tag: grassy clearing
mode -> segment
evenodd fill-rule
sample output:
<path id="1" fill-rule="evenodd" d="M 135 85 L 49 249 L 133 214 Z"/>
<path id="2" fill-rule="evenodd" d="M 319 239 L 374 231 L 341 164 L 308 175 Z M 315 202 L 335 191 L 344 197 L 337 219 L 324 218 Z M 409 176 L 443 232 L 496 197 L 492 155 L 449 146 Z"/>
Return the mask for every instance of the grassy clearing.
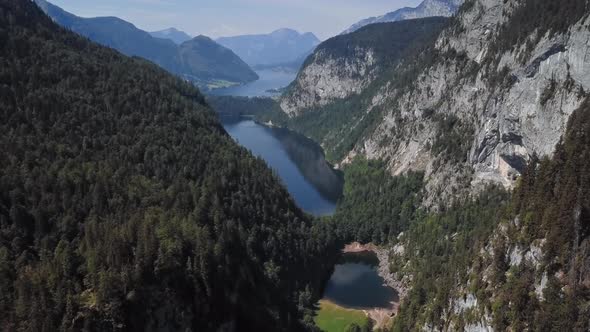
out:
<path id="1" fill-rule="evenodd" d="M 322 330 L 326 332 L 343 332 L 351 324 L 355 323 L 360 326 L 363 326 L 367 324 L 368 319 L 366 315 L 363 311 L 343 308 L 327 300 L 320 300 L 320 309 L 315 319 L 316 325 Z"/>

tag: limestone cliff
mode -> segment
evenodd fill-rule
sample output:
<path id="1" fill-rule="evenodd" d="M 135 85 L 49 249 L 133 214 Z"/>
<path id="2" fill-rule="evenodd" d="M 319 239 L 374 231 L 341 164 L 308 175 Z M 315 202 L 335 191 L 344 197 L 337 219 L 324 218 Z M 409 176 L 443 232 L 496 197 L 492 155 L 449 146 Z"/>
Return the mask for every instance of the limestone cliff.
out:
<path id="1" fill-rule="evenodd" d="M 403 22 L 380 24 L 366 27 L 352 34 L 337 36 L 319 45 L 311 56 L 306 61 L 297 78 L 288 91 L 286 96 L 281 99 L 281 106 L 288 115 L 295 117 L 311 109 L 324 106 L 338 99 L 346 98 L 352 95 L 359 94 L 369 86 L 378 76 L 400 60 L 418 44 L 427 40 L 434 34 L 441 29 L 446 20 L 442 18 L 432 18 L 421 20 L 412 20 Z"/>
<path id="2" fill-rule="evenodd" d="M 588 11 L 557 7 L 561 17 L 540 22 L 541 17 L 555 17 L 537 14 L 530 15 L 532 2 L 527 0 L 469 0 L 440 35 L 428 53 L 416 59 L 402 59 L 399 65 L 368 94 L 358 95 L 362 100 L 360 114 L 379 113 L 359 138 L 343 162 L 357 155 L 387 160 L 392 174 L 400 174 L 410 170 L 426 171 L 428 198 L 430 203 L 479 188 L 488 183 L 499 183 L 510 189 L 532 155 L 550 155 L 563 133 L 569 116 L 580 104 L 585 93 L 590 87 L 590 39 Z M 355 94 L 376 76 L 374 72 L 366 69 L 374 65 L 372 57 L 357 56 L 340 63 L 338 59 L 317 61 L 324 53 L 316 53 L 314 61 L 301 72 L 291 94 L 283 98 L 281 105 L 288 114 L 295 117 L 302 112 L 313 112 L 315 106 L 328 104 L 335 99 Z M 409 83 L 399 84 L 400 77 L 407 77 L 407 72 L 411 72 Z M 368 117 L 364 116 L 349 126 L 357 126 Z M 315 90 L 310 87 L 321 81 Z M 344 66 L 336 69 L 336 63 Z"/>

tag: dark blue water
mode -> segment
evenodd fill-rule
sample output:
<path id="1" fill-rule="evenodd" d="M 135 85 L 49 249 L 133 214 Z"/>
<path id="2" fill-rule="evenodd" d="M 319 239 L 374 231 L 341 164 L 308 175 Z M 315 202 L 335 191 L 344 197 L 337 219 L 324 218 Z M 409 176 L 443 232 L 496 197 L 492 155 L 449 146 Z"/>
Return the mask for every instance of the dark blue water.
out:
<path id="1" fill-rule="evenodd" d="M 296 77 L 297 73 L 277 70 L 268 69 L 266 70 L 260 70 L 255 72 L 259 75 L 259 80 L 243 85 L 226 88 L 214 89 L 208 93 L 212 95 L 225 96 L 231 96 L 252 97 L 263 96 L 270 97 L 278 95 L 280 94 L 275 91 L 268 91 L 270 90 L 283 88 L 289 85 Z"/>
<path id="2" fill-rule="evenodd" d="M 327 163 L 320 147 L 312 141 L 300 135 L 285 129 L 264 126 L 247 119 L 222 119 L 222 123 L 227 132 L 241 145 L 251 150 L 253 154 L 263 158 L 278 174 L 300 208 L 309 213 L 320 216 L 333 214 L 337 202 L 341 195 L 343 182 L 342 176 Z"/>
<path id="3" fill-rule="evenodd" d="M 400 301 L 398 295 L 394 289 L 384 285 L 384 280 L 378 274 L 377 269 L 378 261 L 376 255 L 371 252 L 362 252 L 364 253 L 345 254 L 339 263 L 335 267 L 334 271 L 324 290 L 324 298 L 342 307 L 359 309 L 380 308 L 392 308 L 392 302 Z"/>

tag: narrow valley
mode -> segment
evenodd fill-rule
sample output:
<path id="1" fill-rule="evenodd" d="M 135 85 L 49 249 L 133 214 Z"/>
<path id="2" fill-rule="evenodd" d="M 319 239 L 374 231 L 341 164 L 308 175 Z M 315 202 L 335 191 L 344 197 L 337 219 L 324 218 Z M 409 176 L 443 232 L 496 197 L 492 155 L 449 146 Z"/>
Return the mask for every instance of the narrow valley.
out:
<path id="1" fill-rule="evenodd" d="M 171 331 L 442 332 L 590 331 L 590 0 L 427 0 L 384 4 L 375 2 L 327 4 L 256 1 L 203 2 L 121 0 L 100 5 L 66 0 L 0 0 L 0 331 Z"/>

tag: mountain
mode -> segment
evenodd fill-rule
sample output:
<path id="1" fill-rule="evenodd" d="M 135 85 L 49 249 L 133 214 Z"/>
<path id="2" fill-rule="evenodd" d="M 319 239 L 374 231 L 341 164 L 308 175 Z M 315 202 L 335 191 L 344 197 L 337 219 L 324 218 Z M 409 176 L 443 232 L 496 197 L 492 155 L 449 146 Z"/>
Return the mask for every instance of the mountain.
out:
<path id="1" fill-rule="evenodd" d="M 204 88 L 222 85 L 247 83 L 259 78 L 239 57 L 228 50 L 223 58 L 228 62 L 220 63 L 219 59 L 209 58 L 210 54 L 200 54 L 192 52 L 193 58 L 186 57 L 189 53 L 182 51 L 182 46 L 176 45 L 172 40 L 168 39 L 155 38 L 147 32 L 139 29 L 130 23 L 115 17 L 81 18 L 69 13 L 54 5 L 43 0 L 34 0 L 56 23 L 98 43 L 115 49 L 128 56 L 139 56 L 155 63 L 170 72 L 190 80 Z M 216 65 L 204 70 L 207 64 L 214 64 Z M 227 75 L 232 72 L 236 74 Z"/>
<path id="2" fill-rule="evenodd" d="M 300 34 L 299 32 L 289 29 L 279 29 L 269 34 L 249 35 L 230 37 L 223 37 L 216 40 L 220 44 L 232 50 L 242 58 L 247 63 L 252 66 L 281 64 L 293 62 L 307 53 L 320 43 L 319 39 L 311 32 Z"/>
<path id="3" fill-rule="evenodd" d="M 191 84 L 140 58 L 130 58 L 54 24 L 32 1 L 0 0 L 0 223 L 0 326 L 6 331 L 220 331 L 307 331 L 315 302 L 338 249 L 327 236 L 327 224 L 315 223 L 299 209 L 267 164 L 233 142 L 206 103 L 202 94 Z"/>
<path id="4" fill-rule="evenodd" d="M 388 263 L 384 279 L 400 290 L 401 305 L 390 327 L 395 331 L 590 331 L 590 209 L 588 199 L 588 163 L 590 128 L 590 59 L 588 53 L 590 14 L 588 0 L 571 0 L 566 5 L 550 0 L 467 0 L 435 37 L 400 57 L 396 63 L 374 71 L 375 57 L 366 48 L 356 52 L 321 51 L 321 44 L 280 101 L 286 120 L 282 123 L 321 143 L 328 155 L 345 172 L 345 193 L 335 217 L 349 241 L 381 243 Z"/>
<path id="5" fill-rule="evenodd" d="M 293 60 L 286 62 L 282 62 L 263 65 L 256 65 L 252 66 L 253 69 L 258 70 L 280 70 L 293 73 L 298 73 L 301 68 L 305 62 L 306 59 L 313 53 L 314 49 L 310 49 L 309 51 L 302 54 L 297 58 Z"/>
<path id="6" fill-rule="evenodd" d="M 586 31 L 575 29 L 585 14 L 584 10 L 561 20 L 553 19 L 543 22 L 520 11 L 510 14 L 502 12 L 497 0 L 471 0 L 464 5 L 458 15 L 426 49 L 401 59 L 401 63 L 373 81 L 375 60 L 371 52 L 343 53 L 338 57 L 323 52 L 321 45 L 281 101 L 282 108 L 294 122 L 314 122 L 314 115 L 323 119 L 317 122 L 332 125 L 314 133 L 312 137 L 323 143 L 327 150 L 337 151 L 334 162 L 341 162 L 354 155 L 388 159 L 393 173 L 398 174 L 417 168 L 442 177 L 429 183 L 433 192 L 441 191 L 439 198 L 460 188 L 472 188 L 491 181 L 511 188 L 532 155 L 550 155 L 564 132 L 568 117 L 581 101 L 579 92 L 590 89 L 584 61 L 578 61 Z M 352 141 L 337 139 L 352 128 L 357 128 L 357 136 Z M 469 182 L 442 180 L 452 172 L 454 180 L 466 176 Z M 350 105 L 351 114 L 338 121 L 346 108 L 342 104 Z M 529 36 L 524 33 L 534 30 L 533 23 L 539 25 L 538 35 Z M 531 6 L 527 0 L 519 0 L 513 7 Z M 473 174 L 466 175 L 453 168 L 455 164 L 463 165 L 462 169 Z M 447 149 L 444 143 L 455 142 L 455 149 Z M 522 20 L 523 30 L 517 32 L 518 20 Z M 545 7 L 539 6 L 530 12 L 537 13 Z M 573 11 L 569 6 L 562 11 Z"/>
<path id="7" fill-rule="evenodd" d="M 344 244 L 358 241 L 377 254 L 382 281 L 397 290 L 400 298 L 386 314 L 381 310 L 375 328 L 396 331 L 590 331 L 590 59 L 588 48 L 590 17 L 589 0 L 467 0 L 452 19 L 428 18 L 370 25 L 324 42 L 306 61 L 295 82 L 278 101 L 268 98 L 209 98 L 221 113 L 253 115 L 257 120 L 292 128 L 322 144 L 329 158 L 341 168 L 346 181 L 335 215 L 315 220 L 299 210 L 272 171 L 229 138 L 197 88 L 142 59 L 126 57 L 57 26 L 30 1 L 0 0 L 0 241 L 0 326 L 7 331 L 177 331 L 315 331 L 316 303 Z M 362 327 L 352 323 L 345 330 L 372 330 L 370 321 Z"/>
<path id="8" fill-rule="evenodd" d="M 353 130 L 348 126 L 358 122 L 362 113 L 351 115 L 364 107 L 350 97 L 374 90 L 371 86 L 377 84 L 407 57 L 416 54 L 435 39 L 447 22 L 448 18 L 426 18 L 420 19 L 370 25 L 350 34 L 336 36 L 320 44 L 302 67 L 297 77 L 280 100 L 281 109 L 292 118 L 291 126 L 322 143 L 329 157 L 340 156 L 350 148 L 349 144 L 353 144 L 360 126 Z M 324 134 L 326 126 L 331 131 Z M 338 113 L 334 115 L 328 108 Z"/>
<path id="9" fill-rule="evenodd" d="M 179 53 L 181 61 L 185 67 L 191 68 L 191 73 L 184 76 L 195 82 L 203 82 L 203 84 L 214 81 L 221 81 L 234 82 L 238 81 L 246 82 L 258 80 L 257 74 L 243 61 L 230 50 L 220 45 L 209 38 L 201 35 L 183 43 L 179 47 Z"/>
<path id="10" fill-rule="evenodd" d="M 172 40 L 174 42 L 178 45 L 179 45 L 193 38 L 184 32 L 173 28 L 169 28 L 163 30 L 151 32 L 150 33 L 153 37 Z"/>
<path id="11" fill-rule="evenodd" d="M 405 7 L 378 17 L 373 17 L 362 20 L 354 24 L 341 33 L 345 34 L 353 32 L 367 25 L 378 23 L 392 22 L 420 18 L 439 16 L 442 17 L 450 17 L 456 12 L 463 2 L 465 0 L 424 0 L 420 5 L 414 8 L 409 7 Z"/>

